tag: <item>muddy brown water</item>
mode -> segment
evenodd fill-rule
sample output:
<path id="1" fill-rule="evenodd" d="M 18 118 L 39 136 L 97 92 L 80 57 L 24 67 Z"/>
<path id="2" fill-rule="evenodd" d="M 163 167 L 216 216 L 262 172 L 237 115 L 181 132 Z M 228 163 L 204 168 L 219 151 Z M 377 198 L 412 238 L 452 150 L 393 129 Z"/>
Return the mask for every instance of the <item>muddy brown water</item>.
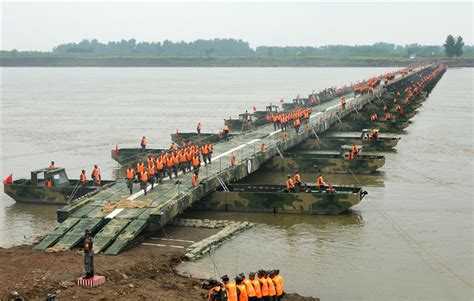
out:
<path id="1" fill-rule="evenodd" d="M 472 300 L 473 288 L 473 204 L 473 68 L 448 70 L 399 142 L 396 152 L 386 153 L 386 164 L 378 173 L 369 175 L 324 175 L 334 183 L 349 185 L 360 182 L 370 194 L 348 214 L 337 216 L 314 216 L 201 212 L 186 212 L 187 216 L 220 219 L 251 220 L 259 225 L 233 238 L 201 259 L 181 266 L 181 271 L 200 277 L 218 276 L 225 273 L 231 275 L 263 268 L 279 268 L 285 278 L 287 290 L 320 297 L 324 300 Z M 203 123 L 205 131 L 218 131 L 224 118 L 255 106 L 261 108 L 270 101 L 276 104 L 281 96 L 288 100 L 297 94 L 305 95 L 313 90 L 346 83 L 388 71 L 395 68 L 88 68 L 2 68 L 2 178 L 13 172 L 14 178 L 27 177 L 30 170 L 46 166 L 51 159 L 67 169 L 70 178 L 76 178 L 81 168 L 86 168 L 89 174 L 93 164 L 99 164 L 106 178 L 113 178 L 118 165 L 110 159 L 110 151 L 117 144 L 121 147 L 134 147 L 145 134 L 153 148 L 169 144 L 169 133 L 176 131 L 193 131 L 198 120 Z M 55 226 L 55 207 L 15 203 L 2 193 L 0 205 L 0 246 L 6 247 L 31 241 L 33 236 L 44 234 Z M 256 173 L 246 180 L 256 183 L 282 183 L 287 173 Z M 303 181 L 315 182 L 316 174 L 302 174 Z"/>

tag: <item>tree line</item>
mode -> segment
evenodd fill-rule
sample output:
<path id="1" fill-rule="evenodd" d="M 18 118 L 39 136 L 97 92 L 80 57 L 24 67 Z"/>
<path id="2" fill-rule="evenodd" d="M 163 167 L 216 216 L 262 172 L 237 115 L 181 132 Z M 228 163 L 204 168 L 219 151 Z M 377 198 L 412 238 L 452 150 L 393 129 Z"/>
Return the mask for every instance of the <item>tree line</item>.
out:
<path id="1" fill-rule="evenodd" d="M 254 49 L 250 47 L 249 43 L 239 39 L 213 39 L 207 40 L 201 39 L 190 42 L 181 41 L 175 42 L 168 40 L 161 42 L 138 42 L 134 39 L 115 41 L 104 43 L 94 39 L 90 40 L 85 39 L 77 43 L 69 43 L 61 44 L 53 48 L 52 54 L 68 54 L 122 55 L 136 54 L 146 56 L 171 57 L 271 57 L 279 58 L 304 57 L 406 57 L 415 56 L 422 57 L 461 56 L 463 53 L 468 56 L 474 56 L 474 46 L 465 46 L 462 37 L 455 38 L 449 34 L 444 45 L 422 45 L 418 44 L 398 45 L 391 43 L 380 42 L 370 45 L 330 45 L 317 47 L 291 46 L 282 47 L 270 46 L 259 46 Z"/>

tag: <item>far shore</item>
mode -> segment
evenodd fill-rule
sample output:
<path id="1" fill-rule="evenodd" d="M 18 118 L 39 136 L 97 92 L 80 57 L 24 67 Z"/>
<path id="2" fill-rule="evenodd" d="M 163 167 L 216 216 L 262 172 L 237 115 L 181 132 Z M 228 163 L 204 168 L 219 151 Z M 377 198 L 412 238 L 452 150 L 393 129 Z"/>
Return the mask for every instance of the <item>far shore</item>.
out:
<path id="1" fill-rule="evenodd" d="M 139 57 L 128 56 L 122 57 L 50 57 L 52 56 L 30 57 L 0 56 L 0 66 L 5 67 L 401 67 L 419 63 L 432 61 L 427 59 L 387 58 L 356 57 L 340 58 L 311 58 L 307 57 L 293 58 L 250 57 L 208 58 L 185 58 Z M 446 64 L 450 67 L 474 67 L 474 58 L 457 58 L 453 59 L 437 59 L 433 61 L 441 62 Z"/>

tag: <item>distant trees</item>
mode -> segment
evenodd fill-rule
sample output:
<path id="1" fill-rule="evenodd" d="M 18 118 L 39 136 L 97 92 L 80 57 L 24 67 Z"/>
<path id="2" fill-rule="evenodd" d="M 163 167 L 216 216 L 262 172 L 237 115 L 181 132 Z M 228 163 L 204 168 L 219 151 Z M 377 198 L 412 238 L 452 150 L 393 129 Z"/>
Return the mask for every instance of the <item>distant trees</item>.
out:
<path id="1" fill-rule="evenodd" d="M 452 35 L 448 35 L 445 42 L 444 46 L 445 48 L 445 52 L 448 57 L 452 57 L 455 56 L 459 57 L 463 54 L 464 42 L 462 37 L 458 36 L 456 41 Z"/>
<path id="2" fill-rule="evenodd" d="M 449 35 L 444 46 L 432 45 L 409 44 L 404 46 L 391 43 L 381 42 L 370 45 L 330 45 L 317 47 L 303 46 L 287 46 L 283 47 L 267 46 L 262 46 L 252 49 L 247 42 L 235 39 L 219 39 L 205 40 L 201 39 L 190 42 L 181 41 L 175 42 L 168 40 L 161 42 L 138 42 L 134 39 L 115 41 L 103 43 L 95 39 L 89 40 L 85 39 L 77 43 L 68 43 L 59 45 L 53 49 L 53 53 L 60 54 L 66 53 L 79 54 L 119 55 L 136 54 L 164 57 L 263 57 L 285 58 L 306 57 L 407 57 L 413 55 L 420 57 L 440 57 L 446 55 L 450 57 L 463 55 L 474 56 L 473 46 L 465 46 L 462 37 L 455 38 Z"/>
<path id="3" fill-rule="evenodd" d="M 135 39 L 123 40 L 116 42 L 112 41 L 107 43 L 101 43 L 95 40 L 84 40 L 78 43 L 68 43 L 59 45 L 53 49 L 53 53 L 87 53 L 110 54 L 124 54 L 135 53 L 152 54 L 162 56 L 184 57 L 217 56 L 246 56 L 253 55 L 254 51 L 250 47 L 248 43 L 241 40 L 229 39 L 198 40 L 191 42 L 183 42 L 185 41 L 173 42 L 166 39 L 163 43 L 157 42 L 143 42 L 137 43 Z"/>

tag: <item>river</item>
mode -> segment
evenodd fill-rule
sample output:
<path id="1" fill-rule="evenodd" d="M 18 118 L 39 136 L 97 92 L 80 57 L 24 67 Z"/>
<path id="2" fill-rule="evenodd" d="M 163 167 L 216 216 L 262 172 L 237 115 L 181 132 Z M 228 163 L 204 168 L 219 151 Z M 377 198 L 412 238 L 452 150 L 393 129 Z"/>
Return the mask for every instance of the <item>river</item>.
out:
<path id="1" fill-rule="evenodd" d="M 332 182 L 344 184 L 361 183 L 370 194 L 348 214 L 330 217 L 289 215 L 186 212 L 188 216 L 256 221 L 257 226 L 233 238 L 212 252 L 213 264 L 209 256 L 181 266 L 182 271 L 201 277 L 247 272 L 262 268 L 279 268 L 285 278 L 287 290 L 331 300 L 471 300 L 473 296 L 473 260 L 474 249 L 473 204 L 473 69 L 448 69 L 398 144 L 396 152 L 386 153 L 386 164 L 378 174 L 359 176 L 329 176 Z M 2 112 L 1 167 L 3 179 L 11 173 L 15 179 L 28 176 L 30 170 L 47 166 L 51 160 L 66 168 L 71 178 L 76 178 L 83 167 L 90 173 L 93 164 L 99 164 L 105 178 L 113 178 L 118 164 L 110 159 L 110 150 L 118 147 L 136 147 L 142 135 L 146 135 L 152 148 L 169 145 L 169 133 L 193 131 L 198 121 L 204 124 L 204 131 L 216 131 L 221 128 L 223 119 L 256 105 L 259 109 L 269 102 L 277 103 L 282 96 L 288 101 L 297 94 L 305 96 L 313 90 L 345 84 L 396 68 L 2 68 Z M 0 246 L 5 247 L 30 242 L 34 236 L 42 235 L 55 226 L 55 207 L 18 204 L 2 193 L 0 205 Z M 246 181 L 282 183 L 286 174 L 257 173 Z M 303 181 L 315 181 L 315 175 L 302 174 Z"/>

